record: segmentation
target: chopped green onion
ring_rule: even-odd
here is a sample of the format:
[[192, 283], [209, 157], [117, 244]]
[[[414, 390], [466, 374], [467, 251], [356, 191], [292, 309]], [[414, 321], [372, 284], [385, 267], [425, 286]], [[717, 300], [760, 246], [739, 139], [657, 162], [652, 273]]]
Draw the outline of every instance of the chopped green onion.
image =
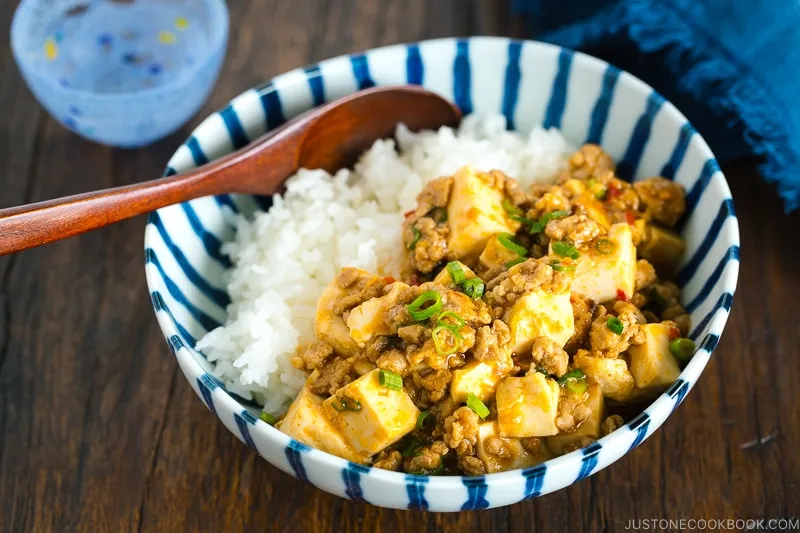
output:
[[537, 222], [525, 217], [524, 216], [511, 214], [509, 218], [516, 221], [529, 226], [532, 226], [537, 223]]
[[586, 377], [586, 375], [583, 371], [579, 369], [575, 369], [565, 374], [560, 378], [559, 377], [558, 383], [562, 385], [566, 383], [569, 379], [581, 379]]
[[430, 424], [434, 419], [429, 411], [422, 411], [418, 416], [416, 424], [416, 429], [425, 429], [426, 425], [430, 426]]
[[485, 286], [484, 282], [478, 278], [473, 278], [464, 281], [462, 285], [465, 294], [471, 298], [476, 300], [481, 298], [484, 292]]
[[669, 350], [676, 358], [682, 362], [686, 362], [690, 360], [695, 351], [695, 344], [691, 339], [685, 338], [676, 338], [669, 342]]
[[498, 241], [506, 248], [510, 250], [518, 255], [523, 257], [527, 255], [528, 251], [527, 249], [513, 241], [513, 235], [506, 233], [502, 233], [497, 235]]
[[609, 239], [604, 237], [597, 240], [594, 245], [594, 249], [601, 255], [607, 255], [613, 252], [615, 244]]
[[624, 327], [623, 323], [621, 322], [619, 318], [613, 316], [608, 318], [606, 325], [609, 330], [618, 335], [622, 334]]
[[575, 270], [575, 265], [567, 264], [562, 264], [559, 260], [555, 260], [550, 263], [550, 265], [553, 270], [561, 272], [562, 271], [571, 272]]
[[387, 370], [381, 369], [379, 373], [379, 381], [380, 385], [386, 388], [393, 390], [398, 391], [402, 390], [403, 384], [403, 380], [401, 376], [393, 372]]
[[548, 375], [548, 372], [542, 367], [538, 367], [534, 370], [537, 372], [542, 374], [546, 376]]
[[607, 189], [603, 186], [602, 188], [594, 192], [594, 196], [599, 200], [601, 200], [601, 201], [605, 199], [607, 193]]
[[268, 412], [263, 411], [259, 414], [259, 418], [263, 421], [270, 425], [273, 425], [277, 422], [277, 418]]
[[454, 285], [460, 285], [465, 281], [466, 277], [465, 273], [461, 265], [458, 261], [454, 261], [447, 263], [446, 268], [450, 277]]
[[409, 251], [410, 250], [414, 250], [416, 246], [422, 235], [420, 230], [415, 226], [413, 227], [412, 228], [413, 238], [411, 242], [408, 246]]
[[587, 182], [587, 186], [590, 192], [599, 200], [603, 200], [606, 195], [607, 189], [604, 185], [600, 184], [598, 189], [597, 187], [598, 183], [595, 179], [591, 178]]
[[346, 411], [352, 411], [356, 412], [360, 411], [362, 407], [359, 401], [353, 399], [347, 396], [339, 397], [335, 395], [335, 400], [331, 404], [334, 409], [339, 412]]
[[531, 226], [530, 233], [533, 234], [542, 232], [546, 227], [549, 221], [554, 220], [552, 219], [562, 218], [569, 215], [571, 211], [562, 210], [558, 210], [544, 215], [537, 221]]
[[489, 409], [486, 406], [474, 393], [469, 393], [466, 401], [466, 405], [476, 413], [484, 420], [490, 413]]
[[432, 332], [432, 339], [433, 339], [435, 348], [438, 354], [443, 355], [450, 355], [456, 352], [457, 346], [454, 345], [450, 350], [444, 346], [439, 334], [443, 330], [449, 331], [451, 333], [455, 340], [458, 340], [461, 336], [456, 329], [455, 326], [449, 325], [442, 325], [440, 324], [435, 327]]
[[511, 202], [508, 198], [504, 198], [502, 202], [502, 206], [506, 212], [510, 215], [516, 215], [518, 216], [522, 214], [522, 211], [518, 207], [511, 203]]
[[448, 216], [447, 212], [443, 207], [437, 207], [432, 210], [428, 214], [438, 223], [442, 223], [447, 221]]
[[[407, 308], [411, 317], [415, 322], [419, 322], [438, 314], [442, 307], [442, 300], [441, 295], [436, 291], [430, 290], [424, 292], [417, 297]], [[422, 306], [430, 302], [430, 305], [422, 310]]]
[[570, 243], [566, 241], [556, 241], [552, 243], [553, 251], [560, 256], [564, 257], [568, 257], [574, 260], [578, 258], [580, 255], [576, 248]]
[[445, 311], [439, 316], [437, 321], [437, 325], [451, 325], [444, 322], [444, 318], [451, 318], [455, 320], [459, 327], [465, 327], [465, 320], [460, 316], [456, 313], [452, 311]]
[[505, 268], [508, 269], [527, 260], [527, 258], [525, 257], [519, 257], [515, 259], [506, 263], [505, 264]]
[[443, 458], [440, 462], [439, 466], [434, 469], [434, 470], [430, 471], [427, 475], [437, 475], [443, 472], [444, 470], [445, 464], [444, 466], [444, 461]]
[[410, 436], [405, 444], [401, 450], [400, 450], [402, 457], [406, 458], [411, 457], [415, 457], [419, 455], [421, 450], [424, 444], [415, 437]]
[[587, 391], [588, 385], [587, 381], [584, 377], [580, 379], [571, 379], [566, 382], [566, 386], [569, 391], [574, 394], [580, 395]]

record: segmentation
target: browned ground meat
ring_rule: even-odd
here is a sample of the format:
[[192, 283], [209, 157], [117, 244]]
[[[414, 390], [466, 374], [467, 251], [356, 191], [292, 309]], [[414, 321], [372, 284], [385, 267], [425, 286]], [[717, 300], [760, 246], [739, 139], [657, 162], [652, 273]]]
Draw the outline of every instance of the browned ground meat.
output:
[[690, 317], [680, 302], [680, 289], [673, 282], [667, 281], [661, 281], [654, 284], [650, 292], [650, 299], [656, 304], [657, 312], [661, 319], [674, 321], [684, 337], [688, 335], [690, 326]]
[[446, 224], [438, 223], [430, 217], [423, 217], [408, 223], [403, 232], [403, 240], [408, 252], [409, 267], [426, 274], [432, 272], [443, 260], [447, 253], [447, 241], [450, 230]]
[[651, 177], [634, 183], [633, 186], [645, 207], [647, 213], [655, 220], [670, 226], [674, 226], [686, 210], [684, 189], [680, 184], [660, 177]]
[[604, 420], [601, 427], [601, 435], [606, 436], [620, 427], [625, 423], [622, 417], [618, 415], [611, 415]]
[[567, 343], [565, 344], [564, 349], [568, 354], [574, 354], [577, 350], [587, 342], [594, 313], [597, 306], [592, 300], [584, 299], [573, 293], [570, 298], [573, 309], [574, 327], [574, 333]]
[[405, 471], [410, 473], [425, 474], [437, 470], [442, 464], [443, 457], [450, 451], [445, 442], [441, 441], [434, 441], [431, 445], [424, 447], [420, 450], [419, 455], [405, 459]]
[[509, 269], [492, 280], [487, 285], [488, 291], [485, 296], [487, 302], [490, 306], [508, 309], [523, 295], [538, 288], [555, 293], [562, 293], [568, 289], [572, 280], [572, 274], [565, 271], [560, 272], [554, 271], [544, 259], [530, 259]]
[[403, 463], [403, 458], [400, 452], [395, 450], [384, 450], [378, 453], [373, 463], [373, 467], [387, 470], [396, 471], [400, 470]]
[[333, 354], [333, 347], [329, 344], [323, 341], [319, 341], [314, 343], [300, 346], [297, 351], [297, 355], [292, 360], [292, 365], [299, 369], [310, 371], [318, 367], [324, 362], [326, 358]]
[[520, 442], [523, 448], [538, 457], [540, 457], [544, 455], [546, 451], [546, 444], [545, 439], [538, 437], [528, 437], [526, 438], [521, 438]]
[[590, 341], [592, 356], [599, 357], [616, 358], [632, 344], [641, 344], [645, 340], [639, 328], [637, 318], [630, 313], [625, 313], [618, 317], [624, 326], [621, 334], [615, 333], [606, 325], [610, 316], [605, 307], [599, 305], [590, 332]]
[[657, 280], [656, 271], [651, 263], [644, 259], [637, 260], [635, 280], [635, 292], [643, 291], [649, 289]]
[[409, 369], [409, 365], [405, 355], [400, 349], [392, 349], [385, 352], [377, 359], [376, 363], [377, 367], [386, 370], [393, 372], [401, 376], [405, 376]]
[[[514, 206], [523, 208], [529, 201], [529, 197], [520, 187], [517, 181], [513, 179], [506, 179], [504, 174], [503, 186], [505, 194]], [[503, 174], [498, 171], [492, 171], [492, 173], [498, 173]]]
[[437, 289], [442, 294], [443, 300], [442, 312], [450, 311], [456, 313], [465, 321], [467, 325], [476, 328], [491, 323], [492, 317], [488, 306], [481, 300], [474, 300], [460, 292], [452, 290], [443, 290], [442, 288], [432, 284], [423, 284], [420, 288], [424, 290]]
[[416, 213], [420, 215], [424, 215], [430, 212], [434, 207], [446, 207], [449, 201], [450, 192], [452, 188], [453, 181], [453, 177], [440, 177], [429, 182], [418, 195], [416, 199], [417, 203]]
[[333, 303], [332, 312], [336, 315], [340, 316], [346, 311], [351, 309], [367, 300], [381, 295], [386, 284], [380, 277], [373, 277], [361, 276], [358, 269], [346, 267], [342, 269], [336, 280], [337, 284], [343, 289], [347, 289], [344, 294]]
[[546, 235], [551, 239], [557, 241], [568, 241], [572, 243], [576, 246], [581, 246], [591, 241], [601, 234], [603, 230], [598, 223], [584, 215], [573, 215], [562, 218], [554, 219], [548, 222], [545, 231]]
[[465, 406], [458, 409], [449, 417], [445, 421], [444, 425], [445, 429], [444, 439], [450, 448], [458, 448], [463, 439], [473, 446], [477, 443], [478, 429], [480, 418], [473, 410]]
[[407, 306], [423, 291], [420, 288], [398, 283], [393, 283], [389, 291], [384, 295], [385, 301], [386, 316], [385, 321], [388, 325], [396, 327], [412, 322]]
[[420, 324], [414, 324], [401, 327], [398, 328], [397, 333], [400, 338], [410, 344], [422, 345], [429, 336], [429, 334], [424, 326]]
[[589, 393], [577, 394], [567, 393], [562, 395], [559, 404], [559, 410], [555, 422], [560, 431], [565, 433], [574, 431], [579, 425], [591, 415], [591, 409], [584, 403]]
[[582, 180], [592, 178], [597, 179], [614, 170], [615, 166], [612, 158], [599, 146], [595, 144], [585, 144], [569, 158], [569, 169], [563, 172], [559, 177], [559, 183], [571, 178]]
[[634, 319], [637, 324], [646, 324], [647, 321], [641, 310], [630, 302], [622, 301], [616, 301], [613, 305], [614, 313], [619, 317], [623, 317], [623, 315]]
[[479, 476], [485, 474], [485, 463], [477, 457], [473, 456], [464, 456], [458, 458], [458, 465], [465, 474], [471, 476]]
[[412, 375], [415, 383], [421, 388], [423, 393], [421, 401], [427, 404], [437, 403], [443, 398], [448, 391], [449, 384], [452, 378], [451, 373], [445, 369], [439, 369], [423, 375], [416, 373]]
[[323, 396], [333, 395], [336, 391], [353, 380], [352, 370], [352, 363], [339, 357], [334, 357], [326, 360], [324, 364], [318, 369], [319, 374], [313, 381], [309, 379], [309, 388], [314, 393]]
[[551, 374], [560, 377], [566, 373], [569, 362], [568, 354], [562, 349], [550, 338], [546, 336], [541, 336], [534, 339], [532, 346], [532, 351], [531, 355], [533, 363], [530, 371], [536, 371], [537, 368], [542, 368], [547, 374]]
[[556, 211], [571, 211], [571, 203], [569, 199], [565, 194], [562, 188], [553, 186], [540, 193], [533, 206], [526, 214], [527, 217], [533, 219], [540, 219], [544, 214]]
[[594, 443], [596, 439], [590, 437], [584, 436], [579, 440], [568, 445], [564, 446], [563, 451], [565, 454], [588, 446]]
[[512, 340], [511, 333], [507, 325], [502, 320], [495, 320], [491, 326], [486, 325], [477, 330], [475, 344], [472, 353], [475, 359], [481, 361], [493, 364], [499, 375], [506, 375], [510, 373], [514, 365], [511, 355], [512, 347]]
[[364, 353], [369, 360], [374, 362], [381, 356], [383, 352], [390, 348], [392, 344], [392, 339], [388, 336], [380, 335], [372, 338], [371, 340], [367, 342]]

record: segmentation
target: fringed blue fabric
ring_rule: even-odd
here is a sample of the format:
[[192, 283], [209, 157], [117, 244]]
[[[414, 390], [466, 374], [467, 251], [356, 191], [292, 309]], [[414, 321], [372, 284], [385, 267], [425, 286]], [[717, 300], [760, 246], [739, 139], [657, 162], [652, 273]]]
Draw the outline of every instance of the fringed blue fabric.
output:
[[574, 49], [584, 50], [640, 77], [672, 101], [685, 113], [722, 161], [750, 154], [764, 157], [760, 170], [765, 179], [775, 183], [788, 211], [796, 209], [800, 203], [800, 106], [796, 103], [800, 90], [800, 3], [795, 0], [766, 0], [762, 2], [733, 2], [729, 0], [558, 0], [514, 0], [513, 7], [516, 12], [531, 14], [531, 37]]

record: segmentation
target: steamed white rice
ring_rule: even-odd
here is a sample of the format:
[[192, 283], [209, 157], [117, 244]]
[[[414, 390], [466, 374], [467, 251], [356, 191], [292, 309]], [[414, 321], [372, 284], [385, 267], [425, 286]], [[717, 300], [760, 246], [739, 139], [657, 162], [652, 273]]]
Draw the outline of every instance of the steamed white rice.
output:
[[527, 137], [506, 130], [503, 116], [466, 117], [458, 130], [447, 128], [413, 134], [400, 125], [395, 140], [378, 140], [359, 160], [354, 171], [342, 170], [331, 176], [322, 170], [302, 170], [288, 180], [285, 195], [276, 196], [269, 212], [257, 214], [253, 220], [236, 217], [237, 238], [222, 248], [233, 262], [228, 285], [231, 301], [226, 324], [205, 335], [196, 346], [216, 365], [214, 372], [231, 392], [264, 404], [266, 412], [281, 413], [296, 395], [305, 381], [305, 375], [289, 363], [298, 345], [314, 341], [313, 321], [318, 297], [342, 266], [354, 266], [382, 274], [398, 274], [403, 213], [415, 207], [415, 197], [429, 180], [453, 173], [466, 163], [485, 171], [498, 169], [517, 179], [523, 187], [549, 182], [563, 168], [572, 149], [557, 130], [534, 129]]

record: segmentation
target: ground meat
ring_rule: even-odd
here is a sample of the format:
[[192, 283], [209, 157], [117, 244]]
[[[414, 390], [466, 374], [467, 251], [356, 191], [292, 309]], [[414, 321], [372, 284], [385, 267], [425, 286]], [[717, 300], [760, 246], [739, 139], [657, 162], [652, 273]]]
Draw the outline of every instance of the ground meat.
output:
[[496, 370], [499, 375], [508, 375], [511, 371], [514, 365], [511, 355], [513, 346], [511, 333], [507, 325], [502, 320], [494, 320], [491, 326], [486, 325], [477, 330], [475, 344], [472, 354], [476, 360], [493, 364]]
[[537, 457], [541, 457], [546, 454], [550, 454], [546, 447], [546, 443], [544, 438], [536, 437], [527, 437], [525, 438], [521, 438], [520, 442], [523, 448], [527, 450], [530, 453]]
[[571, 178], [584, 180], [591, 178], [597, 179], [609, 173], [614, 171], [615, 166], [612, 158], [599, 146], [595, 144], [585, 144], [569, 158], [569, 168], [559, 176], [559, 183]]
[[380, 468], [385, 470], [396, 471], [400, 470], [403, 463], [403, 458], [400, 452], [396, 450], [383, 450], [377, 454], [372, 466], [376, 468]]
[[601, 436], [606, 436], [620, 427], [625, 423], [622, 417], [618, 415], [611, 415], [604, 420], [601, 427]]
[[533, 290], [540, 288], [545, 291], [555, 293], [562, 293], [569, 289], [572, 279], [572, 275], [564, 271], [558, 272], [552, 269], [544, 259], [530, 259], [515, 266], [498, 276], [487, 284], [486, 302], [491, 306], [506, 309], [510, 308], [521, 296]]
[[392, 337], [380, 335], [374, 337], [367, 342], [364, 354], [370, 361], [375, 362], [382, 354], [385, 351], [391, 347], [393, 343]]
[[352, 373], [359, 377], [375, 369], [376, 365], [372, 362], [362, 356], [357, 356], [350, 359], [352, 366]]
[[397, 333], [400, 338], [410, 344], [422, 345], [429, 336], [424, 326], [419, 324], [414, 324], [401, 327], [398, 328]]
[[538, 368], [542, 368], [546, 373], [560, 377], [566, 373], [569, 362], [569, 355], [547, 336], [539, 336], [533, 340], [531, 356], [533, 363], [530, 370], [535, 372]]
[[568, 445], [564, 446], [563, 450], [564, 454], [566, 454], [579, 449], [584, 448], [596, 442], [596, 439], [587, 436], [583, 436], [579, 440]]
[[423, 292], [419, 287], [414, 287], [401, 283], [393, 283], [391, 288], [382, 298], [384, 302], [383, 307], [385, 310], [385, 323], [392, 327], [397, 328], [412, 321], [407, 307], [417, 296]]
[[419, 455], [405, 459], [404, 470], [409, 473], [425, 475], [436, 470], [442, 465], [443, 458], [450, 450], [443, 441], [435, 441], [434, 443], [421, 449]]
[[556, 425], [562, 433], [573, 432], [584, 421], [591, 415], [591, 409], [586, 405], [585, 401], [588, 396], [588, 393], [581, 394], [563, 394], [559, 403], [559, 411], [555, 420]]
[[633, 188], [638, 194], [645, 207], [646, 212], [655, 220], [670, 226], [674, 226], [686, 210], [684, 189], [680, 184], [660, 177], [651, 177], [634, 183]]
[[619, 317], [623, 315], [631, 317], [639, 324], [646, 324], [647, 320], [640, 309], [631, 303], [619, 300], [614, 303], [613, 308], [615, 314]]
[[446, 395], [440, 402], [432, 406], [429, 411], [436, 421], [437, 422], [432, 431], [432, 435], [436, 438], [442, 437], [445, 433], [445, 426], [444, 422], [459, 408], [459, 404], [454, 401], [450, 395]]
[[653, 265], [644, 259], [637, 260], [635, 280], [635, 288], [636, 292], [648, 289], [657, 281], [657, 275]]
[[501, 437], [491, 436], [484, 442], [484, 450], [486, 454], [501, 458], [507, 459], [512, 457], [512, 452], [506, 442]]
[[415, 212], [421, 216], [428, 214], [434, 208], [438, 207], [442, 208], [446, 207], [448, 203], [453, 182], [453, 177], [441, 177], [428, 182], [417, 196], [417, 207]]
[[562, 187], [554, 186], [545, 192], [535, 202], [532, 210], [528, 210], [527, 217], [533, 219], [540, 219], [544, 214], [556, 211], [571, 211], [571, 202], [564, 193]]
[[458, 458], [458, 466], [466, 475], [473, 476], [485, 475], [485, 463], [477, 457], [473, 456], [464, 456]]
[[442, 294], [443, 303], [442, 312], [450, 311], [455, 313], [461, 317], [468, 326], [475, 328], [491, 323], [492, 317], [489, 309], [481, 299], [475, 300], [462, 293], [454, 290], [444, 290], [439, 286], [426, 283], [419, 288], [426, 290], [432, 289], [437, 290]]
[[292, 365], [299, 369], [310, 371], [320, 366], [329, 356], [333, 354], [333, 347], [329, 344], [323, 341], [300, 346], [297, 351], [297, 355], [292, 360]]
[[[514, 206], [520, 207], [525, 205], [529, 200], [527, 195], [519, 186], [518, 182], [516, 180], [507, 178], [503, 180], [503, 186], [505, 194]], [[503, 174], [499, 171], [491, 171], [492, 174], [498, 173]]]
[[478, 429], [480, 418], [473, 410], [466, 406], [458, 408], [451, 416], [446, 419], [444, 424], [445, 430], [444, 439], [450, 448], [457, 448], [460, 444], [462, 440], [466, 440], [473, 446], [477, 443]]
[[381, 278], [374, 276], [365, 276], [357, 269], [349, 267], [344, 267], [337, 277], [336, 282], [339, 287], [345, 290], [344, 294], [334, 301], [331, 309], [334, 315], [340, 316], [345, 312], [370, 299], [381, 295], [386, 285], [385, 281]]
[[443, 260], [447, 253], [447, 241], [450, 230], [446, 224], [437, 223], [434, 219], [426, 217], [415, 219], [407, 219], [404, 224], [403, 241], [408, 254], [409, 266], [413, 269], [426, 274], [432, 272]]
[[595, 310], [597, 306], [591, 299], [584, 299], [574, 293], [569, 297], [573, 308], [574, 328], [574, 332], [572, 336], [564, 346], [564, 350], [570, 354], [574, 354], [577, 349], [585, 345], [588, 339], [589, 333]]
[[615, 333], [606, 325], [610, 316], [604, 306], [599, 305], [590, 331], [590, 343], [592, 356], [597, 357], [616, 358], [632, 344], [641, 344], [644, 340], [644, 336], [639, 328], [637, 316], [629, 312], [624, 313], [617, 317], [623, 323], [623, 330], [621, 334]]
[[647, 305], [649, 301], [647, 294], [640, 292], [635, 292], [629, 299], [630, 303], [637, 307], [641, 309]]
[[555, 219], [549, 221], [545, 229], [545, 233], [551, 240], [560, 241], [568, 241], [572, 243], [576, 246], [580, 246], [591, 241], [601, 234], [603, 230], [599, 224], [585, 215], [573, 215]]
[[338, 357], [334, 357], [326, 360], [324, 364], [318, 369], [319, 374], [315, 377], [313, 373], [308, 381], [311, 392], [323, 396], [329, 396], [334, 394], [337, 390], [351, 382], [353, 379], [351, 362]]
[[660, 317], [664, 320], [670, 320], [674, 322], [680, 331], [682, 336], [687, 336], [689, 332], [691, 321], [690, 316], [682, 305], [678, 304], [664, 310]]
[[440, 369], [428, 373], [423, 376], [416, 374], [413, 375], [414, 381], [424, 392], [428, 403], [436, 403], [440, 401], [448, 391], [448, 387], [452, 378], [451, 373], [445, 369]]
[[340, 272], [336, 279], [337, 284], [341, 289], [345, 289], [349, 287], [355, 283], [358, 279], [360, 275], [359, 269], [352, 267], [343, 267]]
[[409, 369], [409, 365], [405, 355], [400, 349], [392, 349], [385, 352], [377, 359], [376, 363], [377, 367], [386, 370], [393, 372], [401, 376], [405, 376]]

